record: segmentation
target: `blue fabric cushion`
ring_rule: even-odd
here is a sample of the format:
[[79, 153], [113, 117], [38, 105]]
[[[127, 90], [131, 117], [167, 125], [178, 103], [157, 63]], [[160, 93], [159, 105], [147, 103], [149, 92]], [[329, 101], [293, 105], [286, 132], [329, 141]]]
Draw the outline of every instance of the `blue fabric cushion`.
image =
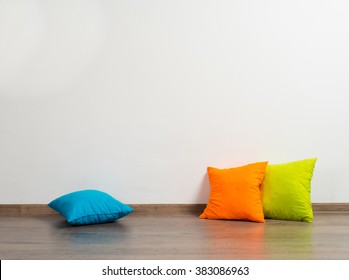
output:
[[83, 190], [70, 193], [57, 198], [49, 203], [48, 206], [55, 210], [65, 217], [68, 223], [75, 225], [81, 225], [111, 222], [121, 218], [133, 212], [133, 208], [115, 199], [107, 193], [96, 190]]

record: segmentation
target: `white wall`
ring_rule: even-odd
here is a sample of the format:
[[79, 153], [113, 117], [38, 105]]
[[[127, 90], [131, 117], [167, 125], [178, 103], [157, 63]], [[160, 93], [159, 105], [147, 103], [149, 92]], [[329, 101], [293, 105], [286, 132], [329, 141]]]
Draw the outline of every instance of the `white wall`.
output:
[[207, 201], [209, 190], [206, 166], [229, 167], [266, 160], [274, 164], [318, 156], [312, 184], [312, 198], [314, 202], [349, 202], [349, 187], [347, 157], [349, 153], [349, 79], [349, 3], [344, 0], [255, 1], [201, 0], [97, 0], [60, 0], [0, 0], [0, 203], [47, 203], [57, 196], [77, 189], [96, 188], [106, 191], [126, 203], [202, 203]]

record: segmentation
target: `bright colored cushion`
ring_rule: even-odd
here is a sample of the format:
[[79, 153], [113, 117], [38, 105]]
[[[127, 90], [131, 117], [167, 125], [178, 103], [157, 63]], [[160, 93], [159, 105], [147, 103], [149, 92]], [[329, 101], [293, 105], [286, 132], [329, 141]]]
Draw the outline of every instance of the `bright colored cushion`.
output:
[[117, 200], [108, 194], [97, 190], [83, 190], [70, 193], [57, 198], [48, 204], [48, 206], [55, 210], [65, 217], [68, 223], [75, 225], [81, 225], [111, 222], [121, 218], [129, 214], [133, 211], [133, 208]]
[[311, 181], [313, 174], [314, 167], [316, 162], [316, 158], [312, 158], [288, 163], [268, 165], [264, 179], [261, 187], [263, 208], [265, 218], [284, 220], [289, 220], [309, 222], [313, 222], [313, 214], [311, 200]]
[[267, 165], [267, 162], [258, 162], [243, 166], [225, 169], [220, 169], [212, 167], [208, 167], [208, 175], [210, 183], [210, 194], [208, 203], [205, 209], [199, 218], [214, 219], [245, 220], [259, 222], [265, 222], [261, 200], [260, 186], [264, 176]]

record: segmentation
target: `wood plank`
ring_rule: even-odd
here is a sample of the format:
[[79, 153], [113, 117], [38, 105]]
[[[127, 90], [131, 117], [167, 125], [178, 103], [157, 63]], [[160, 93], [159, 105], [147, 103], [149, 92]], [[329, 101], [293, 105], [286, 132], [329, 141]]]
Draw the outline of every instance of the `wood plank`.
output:
[[303, 260], [330, 259], [337, 260], [341, 259], [349, 260], [349, 212], [327, 212], [315, 213], [314, 222], [310, 223], [288, 221], [268, 220], [264, 223], [199, 219], [194, 214], [184, 213], [176, 215], [145, 215], [141, 214], [132, 214], [115, 222], [95, 225], [79, 226], [71, 226], [59, 215], [44, 216], [6, 217], [0, 217], [0, 259], [5, 260], [14, 259], [29, 260], [57, 260], [61, 259], [74, 260], [114, 260], [125, 259], [129, 260], [162, 259], [169, 260], [173, 259], [186, 260], [212, 259], [223, 260], [265, 259], [269, 260], [288, 259]]
[[[206, 204], [130, 204], [130, 206], [134, 208], [134, 213], [143, 215], [152, 214], [156, 212], [158, 214], [186, 214], [184, 213], [200, 214], [205, 208]], [[0, 216], [42, 216], [57, 215], [58, 213], [46, 205], [44, 204], [0, 204]], [[313, 212], [349, 212], [349, 203], [313, 203]]]
[[54, 215], [58, 214], [58, 213], [46, 205], [44, 204], [0, 204], [0, 216], [41, 216]]
[[314, 212], [322, 212], [322, 211], [326, 212], [330, 211], [331, 212], [345, 212], [349, 211], [349, 203], [313, 203], [312, 206]]

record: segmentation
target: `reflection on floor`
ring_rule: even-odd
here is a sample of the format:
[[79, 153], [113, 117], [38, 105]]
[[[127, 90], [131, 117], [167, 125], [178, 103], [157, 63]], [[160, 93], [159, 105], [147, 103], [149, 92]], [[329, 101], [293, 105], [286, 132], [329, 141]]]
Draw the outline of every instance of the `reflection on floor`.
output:
[[315, 213], [315, 218], [313, 223], [267, 220], [266, 224], [240, 221], [206, 220], [198, 219], [195, 214], [182, 213], [167, 215], [163, 213], [148, 215], [134, 213], [116, 222], [104, 224], [83, 226], [69, 226], [61, 216], [57, 215], [34, 217], [0, 217], [0, 256], [1, 260], [12, 259], [80, 259], [100, 259], [104, 260], [111, 259], [176, 259], [180, 260], [199, 259], [301, 259], [349, 259], [349, 213], [323, 213]]

